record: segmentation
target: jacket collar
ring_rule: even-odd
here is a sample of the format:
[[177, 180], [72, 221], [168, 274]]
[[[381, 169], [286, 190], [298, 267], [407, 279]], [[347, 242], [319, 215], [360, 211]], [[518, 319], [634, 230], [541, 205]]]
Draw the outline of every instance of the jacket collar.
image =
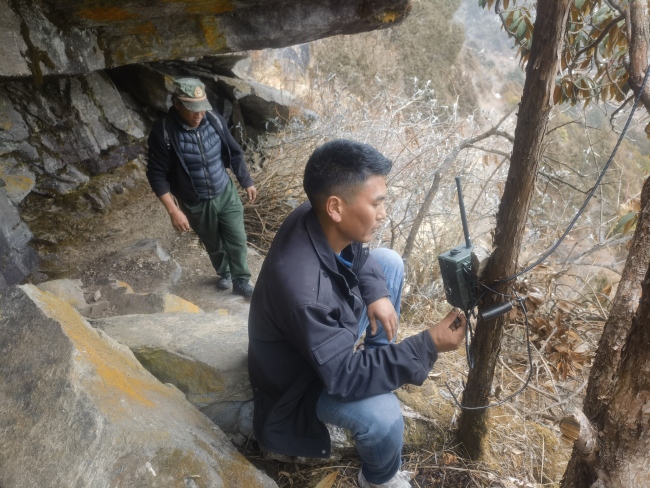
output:
[[305, 225], [309, 236], [319, 258], [329, 271], [338, 275], [336, 259], [334, 252], [329, 244], [314, 210], [311, 207], [309, 203], [303, 204], [310, 207], [305, 216]]
[[[355, 274], [351, 271], [347, 270], [349, 275], [346, 279], [339, 270], [336, 257], [334, 252], [329, 244], [313, 208], [311, 208], [309, 203], [305, 203], [310, 207], [305, 216], [305, 225], [309, 236], [319, 258], [329, 272], [339, 276], [351, 287], [356, 286], [358, 280]], [[354, 251], [354, 246], [352, 243], [352, 250], [354, 257], [353, 263], [357, 258]]]

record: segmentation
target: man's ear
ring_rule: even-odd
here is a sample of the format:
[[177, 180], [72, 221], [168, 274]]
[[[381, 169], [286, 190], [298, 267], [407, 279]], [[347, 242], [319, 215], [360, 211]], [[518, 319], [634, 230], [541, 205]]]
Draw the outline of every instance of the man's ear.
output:
[[341, 222], [342, 218], [342, 206], [343, 202], [341, 198], [336, 196], [331, 196], [326, 199], [325, 205], [325, 210], [327, 214], [333, 222], [337, 223]]

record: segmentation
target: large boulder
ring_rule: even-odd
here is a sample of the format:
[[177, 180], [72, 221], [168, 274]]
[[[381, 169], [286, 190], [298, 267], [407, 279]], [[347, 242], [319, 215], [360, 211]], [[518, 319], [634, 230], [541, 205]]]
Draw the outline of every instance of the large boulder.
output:
[[13, 488], [45, 486], [230, 487], [273, 487], [275, 483], [256, 469], [236, 451], [225, 435], [187, 401], [174, 386], [162, 384], [143, 368], [128, 349], [90, 326], [72, 307], [30, 285], [7, 289], [0, 297], [0, 419], [0, 485]]
[[35, 0], [26, 8], [18, 8], [23, 3], [0, 0], [0, 20], [4, 20], [0, 48], [0, 60], [9, 60], [0, 64], [0, 77], [24, 77], [28, 69], [38, 81], [48, 75], [80, 74], [106, 68], [161, 60], [203, 56], [229, 52], [293, 45], [332, 35], [357, 33], [390, 26], [402, 20], [410, 8], [410, 0], [303, 0], [297, 1], [275, 0], [246, 0], [237, 2], [210, 0], [154, 0], [146, 2], [115, 0], [92, 2], [85, 0]]
[[247, 361], [248, 336], [246, 320], [223, 312], [200, 314], [177, 313], [118, 316], [90, 321], [92, 325], [100, 329], [120, 343], [128, 346], [142, 364], [162, 382], [174, 384], [184, 393], [189, 401], [203, 412], [225, 432], [249, 435], [252, 430], [246, 420], [246, 413], [250, 408], [252, 392], [248, 378]]

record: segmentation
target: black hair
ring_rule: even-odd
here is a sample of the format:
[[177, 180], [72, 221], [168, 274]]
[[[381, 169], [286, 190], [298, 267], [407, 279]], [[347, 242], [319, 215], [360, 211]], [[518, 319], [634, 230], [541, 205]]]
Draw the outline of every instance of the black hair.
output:
[[386, 176], [392, 168], [392, 162], [370, 145], [350, 140], [338, 139], [326, 143], [318, 147], [312, 154], [306, 164], [303, 181], [303, 187], [313, 207], [318, 209], [326, 201], [329, 196], [335, 195], [347, 200], [354, 196], [355, 190], [371, 176]]

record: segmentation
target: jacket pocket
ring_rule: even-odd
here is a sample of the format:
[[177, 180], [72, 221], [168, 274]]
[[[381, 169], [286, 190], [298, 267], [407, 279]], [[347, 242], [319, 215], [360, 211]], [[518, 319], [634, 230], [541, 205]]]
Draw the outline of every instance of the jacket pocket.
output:
[[318, 363], [322, 365], [341, 353], [352, 350], [354, 346], [354, 337], [352, 337], [350, 332], [346, 330], [342, 330], [333, 337], [329, 339], [325, 342], [317, 346], [312, 348], [312, 352]]
[[321, 269], [319, 272], [319, 281], [318, 286], [317, 301], [322, 304], [329, 304], [331, 299], [332, 293], [332, 284], [329, 276], [327, 271]]

